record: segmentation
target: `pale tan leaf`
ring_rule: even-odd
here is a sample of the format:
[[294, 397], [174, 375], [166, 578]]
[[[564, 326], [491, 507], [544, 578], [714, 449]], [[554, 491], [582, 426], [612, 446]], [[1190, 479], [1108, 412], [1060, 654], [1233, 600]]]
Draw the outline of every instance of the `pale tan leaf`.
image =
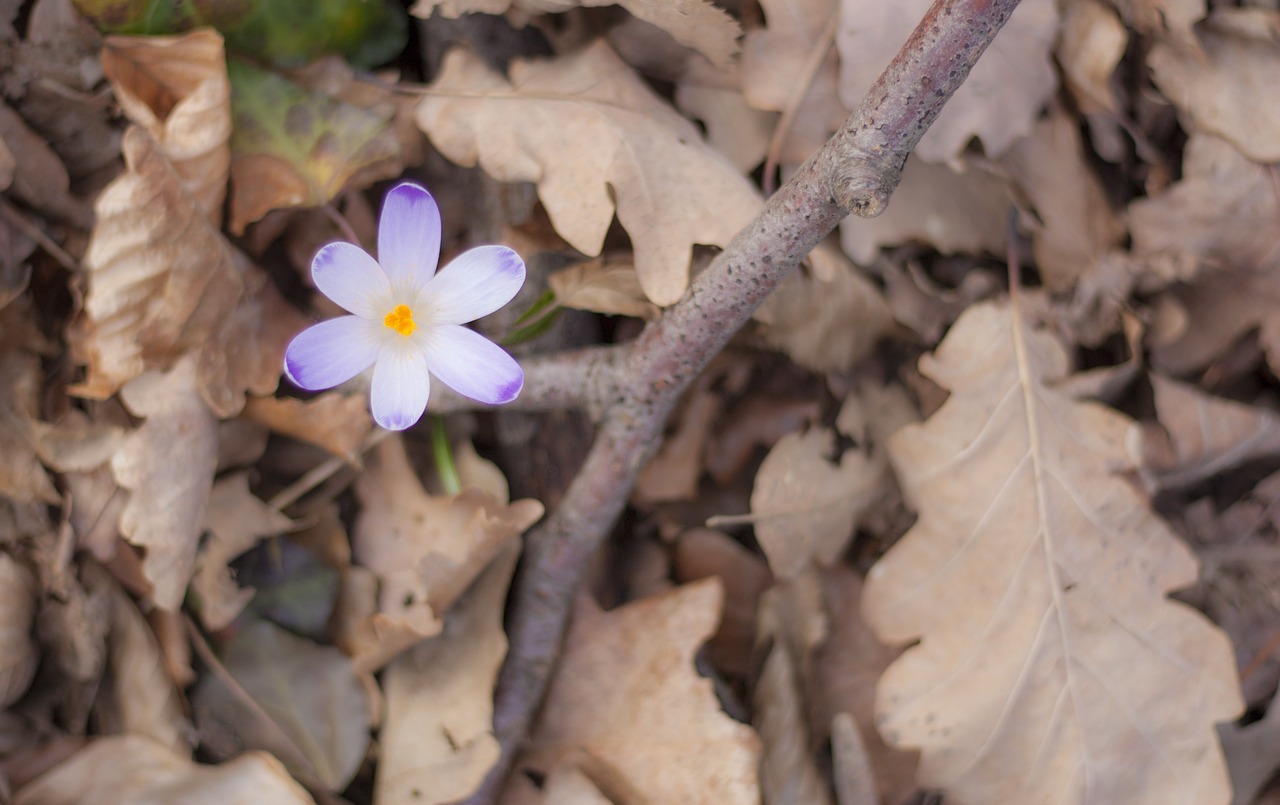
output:
[[1116, 472], [1125, 467], [1126, 417], [1094, 403], [1079, 402], [1053, 387], [1067, 372], [1066, 352], [1050, 335], [1029, 329], [1007, 305], [983, 304], [967, 310], [920, 370], [952, 394], [930, 420], [901, 429], [889, 445], [906, 498], [921, 513], [915, 526], [871, 569], [864, 597], [864, 616], [885, 642], [919, 641], [888, 669], [877, 688], [878, 728], [893, 745], [921, 748], [920, 781], [970, 803], [1065, 802], [1124, 805], [1227, 802], [1230, 788], [1213, 724], [1237, 717], [1243, 704], [1227, 637], [1195, 611], [1164, 596], [1195, 581], [1196, 560]]
[[676, 418], [672, 432], [666, 435], [658, 451], [640, 473], [632, 493], [632, 500], [643, 505], [665, 501], [692, 500], [697, 496], [698, 483], [703, 469], [703, 458], [712, 426], [720, 416], [724, 407], [724, 397], [710, 389], [715, 379], [708, 373], [695, 384], [684, 401]]
[[945, 165], [933, 165], [913, 156], [907, 159], [901, 182], [884, 214], [871, 219], [846, 218], [840, 228], [842, 248], [860, 265], [870, 265], [882, 248], [919, 240], [944, 254], [963, 252], [1002, 255], [1007, 246], [1010, 197], [1007, 182], [974, 165], [961, 173]]
[[830, 565], [844, 549], [853, 535], [858, 517], [880, 490], [885, 480], [884, 461], [860, 450], [848, 450], [835, 461], [835, 432], [825, 428], [813, 428], [806, 432], [786, 434], [772, 448], [757, 472], [751, 496], [752, 519], [757, 539], [769, 560], [773, 573], [780, 578], [793, 578], [814, 564]]
[[442, 805], [459, 801], [473, 793], [499, 756], [499, 746], [493, 734], [493, 698], [497, 675], [508, 649], [502, 619], [509, 585], [520, 547], [509, 542], [489, 567], [446, 616], [444, 632], [413, 647], [388, 665], [383, 677], [387, 714], [380, 738], [381, 749], [374, 790], [374, 805], [397, 805], [410, 802], [425, 805]]
[[1075, 0], [1065, 5], [1063, 12], [1062, 28], [1056, 51], [1058, 62], [1062, 66], [1066, 84], [1083, 114], [1114, 113], [1118, 111], [1111, 80], [1129, 42], [1128, 34], [1116, 11], [1099, 0]]
[[549, 275], [547, 284], [555, 294], [557, 303], [565, 307], [607, 314], [624, 315], [650, 320], [657, 317], [659, 309], [646, 298], [635, 270], [634, 263], [629, 260], [599, 258], [572, 266]]
[[1128, 233], [1124, 221], [1110, 206], [1103, 188], [1086, 161], [1077, 120], [1055, 104], [1047, 117], [1037, 122], [1028, 136], [1021, 139], [1006, 152], [1002, 163], [1030, 203], [1034, 216], [1031, 221], [1035, 262], [1043, 282], [1050, 291], [1061, 292], [1070, 289], [1079, 277], [1089, 271], [1103, 254], [1120, 245]]
[[7, 707], [23, 695], [33, 679], [40, 656], [32, 636], [37, 604], [36, 580], [30, 571], [7, 554], [0, 553], [0, 707]]
[[[1058, 14], [1053, 0], [1025, 0], [1017, 8], [921, 141], [915, 152], [924, 161], [938, 163], [956, 160], [972, 138], [980, 139], [986, 156], [999, 157], [1015, 141], [1029, 132], [1041, 109], [1057, 88], [1050, 52], [1058, 29]], [[842, 0], [842, 24], [836, 39], [841, 59], [839, 95], [847, 108], [854, 109], [932, 5], [931, 0], [911, 0], [889, 3], [872, 0]]]
[[1154, 82], [1187, 119], [1190, 130], [1215, 134], [1229, 141], [1249, 158], [1259, 162], [1280, 162], [1280, 105], [1259, 101], [1272, 95], [1280, 80], [1280, 11], [1261, 8], [1224, 8], [1216, 11], [1197, 29], [1202, 53], [1190, 52], [1174, 45], [1157, 43], [1148, 56]]
[[846, 713], [839, 713], [832, 722], [832, 775], [838, 805], [879, 805], [880, 801], [875, 789], [875, 780], [869, 758], [854, 718]]
[[557, 805], [614, 805], [615, 801], [606, 796], [597, 788], [588, 775], [575, 765], [568, 762], [554, 767], [547, 776], [543, 791], [543, 801], [549, 805], [553, 802]]
[[1251, 460], [1280, 453], [1280, 416], [1267, 409], [1212, 396], [1195, 387], [1152, 372], [1149, 376], [1154, 395], [1157, 423], [1132, 424], [1128, 439], [1143, 476], [1154, 489], [1176, 488], [1193, 484]]
[[142, 425], [127, 437], [110, 464], [117, 483], [131, 494], [120, 518], [120, 531], [128, 541], [146, 551], [143, 569], [153, 588], [152, 597], [159, 607], [174, 611], [181, 606], [192, 571], [216, 466], [217, 422], [202, 401], [195, 387], [196, 359], [187, 356], [168, 373], [149, 372], [129, 382], [121, 391], [121, 399], [134, 415], [146, 418]]
[[588, 757], [591, 765], [584, 769], [601, 790], [632, 791], [639, 802], [755, 805], [759, 798], [756, 766], [760, 742], [751, 729], [728, 718], [717, 705], [710, 680], [697, 674], [693, 660], [696, 650], [714, 630], [722, 597], [717, 581], [696, 582], [604, 613], [585, 596], [580, 599], [541, 716], [519, 766], [547, 772], [567, 757]]
[[1206, 0], [1111, 0], [1128, 24], [1142, 34], [1170, 42], [1189, 53], [1202, 55], [1194, 29], [1195, 24], [1206, 16], [1207, 10]]
[[515, 61], [509, 82], [486, 67], [479, 57], [461, 49], [447, 53], [439, 77], [417, 109], [417, 122], [441, 151], [453, 161], [466, 166], [477, 165], [500, 181], [533, 181], [558, 233], [580, 253], [598, 255], [615, 212], [632, 240], [641, 285], [649, 299], [662, 307], [676, 302], [687, 288], [693, 244], [724, 246], [761, 208], [759, 193], [737, 169], [704, 142], [697, 128], [651, 91], [602, 40], [577, 53], [547, 61]]
[[369, 697], [349, 658], [337, 649], [298, 637], [266, 621], [253, 621], [237, 630], [226, 647], [221, 660], [241, 690], [232, 691], [216, 674], [204, 677], [192, 695], [192, 706], [201, 735], [231, 735], [239, 746], [272, 752], [298, 778], [331, 791], [341, 791], [347, 786], [365, 757], [372, 718]]
[[739, 77], [735, 74], [731, 81], [717, 80], [696, 67], [703, 62], [692, 61], [689, 69], [677, 79], [674, 100], [678, 108], [689, 118], [700, 121], [705, 126], [707, 142], [727, 158], [740, 172], [749, 173], [764, 160], [778, 115], [751, 107], [743, 95]]
[[194, 763], [187, 757], [140, 734], [97, 738], [85, 748], [17, 792], [14, 805], [115, 805], [126, 802], [132, 805], [254, 805], [268, 802], [278, 805], [314, 805], [314, 801], [301, 786], [290, 777], [278, 760], [263, 752], [247, 752], [224, 764], [215, 766]]
[[358, 463], [360, 450], [373, 425], [364, 396], [327, 393], [306, 401], [290, 398], [259, 397], [251, 398], [245, 404], [244, 417], [265, 426], [278, 433], [315, 444], [354, 464]]
[[1256, 270], [1219, 269], [1203, 271], [1195, 284], [1177, 287], [1169, 293], [1185, 318], [1181, 328], [1164, 341], [1154, 343], [1152, 350], [1152, 366], [1170, 374], [1182, 374], [1202, 368], [1255, 329], [1272, 373], [1280, 373], [1280, 258]]
[[184, 703], [174, 679], [169, 675], [165, 661], [155, 636], [135, 604], [119, 586], [112, 586], [110, 593], [111, 617], [109, 656], [114, 686], [114, 703], [121, 720], [120, 728], [125, 733], [142, 735], [173, 752], [189, 756], [195, 732], [184, 712]]
[[207, 630], [218, 631], [230, 625], [252, 598], [255, 590], [238, 586], [228, 565], [233, 560], [253, 547], [263, 538], [280, 534], [293, 528], [293, 521], [252, 494], [249, 489], [247, 473], [239, 472], [222, 478], [213, 486], [205, 512], [204, 525], [210, 535], [202, 544], [196, 559], [192, 588], [198, 597], [200, 618]]
[[363, 506], [354, 526], [353, 554], [356, 561], [376, 574], [380, 581], [379, 608], [373, 624], [383, 637], [356, 657], [362, 670], [373, 670], [410, 644], [439, 632], [443, 614], [500, 551], [543, 515], [543, 506], [530, 498], [506, 504], [477, 489], [467, 489], [454, 496], [431, 496], [424, 490], [409, 463], [401, 439], [394, 436], [383, 441], [368, 458], [367, 470], [357, 479], [356, 492]]
[[107, 37], [103, 46], [103, 68], [124, 114], [153, 138], [172, 165], [184, 190], [192, 196], [204, 217], [216, 228], [221, 224], [231, 157], [228, 142], [232, 131], [230, 91], [222, 37], [210, 27], [177, 36]]
[[794, 270], [757, 310], [756, 319], [761, 322], [760, 335], [768, 345], [783, 351], [800, 365], [815, 371], [847, 371], [869, 353], [891, 324], [887, 304], [875, 286], [841, 255], [830, 260], [833, 275], [826, 279]]

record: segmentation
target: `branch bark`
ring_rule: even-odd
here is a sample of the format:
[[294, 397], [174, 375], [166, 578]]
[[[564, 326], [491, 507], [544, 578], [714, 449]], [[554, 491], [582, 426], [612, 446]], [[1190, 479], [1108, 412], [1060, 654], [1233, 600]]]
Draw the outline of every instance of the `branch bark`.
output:
[[[495, 802], [540, 706], [583, 572], [623, 509], [640, 470], [658, 444], [665, 422], [682, 392], [790, 272], [848, 213], [871, 218], [883, 211], [900, 180], [905, 160], [1018, 4], [1018, 0], [938, 0], [841, 130], [803, 165], [691, 286], [683, 299], [645, 329], [636, 341], [619, 351], [593, 351], [594, 377], [580, 393], [565, 391], [561, 380], [547, 381], [528, 371], [530, 398], [603, 405], [603, 417], [592, 448], [558, 509], [530, 535], [524, 567], [516, 586], [508, 656], [498, 684], [493, 725], [503, 750], [499, 761], [467, 804]], [[551, 361], [561, 372], [575, 371], [569, 363]]]

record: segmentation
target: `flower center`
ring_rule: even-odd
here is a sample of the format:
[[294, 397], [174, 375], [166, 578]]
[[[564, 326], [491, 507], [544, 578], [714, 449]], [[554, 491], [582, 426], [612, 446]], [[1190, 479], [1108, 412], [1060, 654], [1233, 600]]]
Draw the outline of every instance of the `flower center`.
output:
[[413, 319], [412, 312], [408, 305], [400, 304], [384, 317], [384, 325], [404, 336], [409, 336], [416, 330], [416, 325]]

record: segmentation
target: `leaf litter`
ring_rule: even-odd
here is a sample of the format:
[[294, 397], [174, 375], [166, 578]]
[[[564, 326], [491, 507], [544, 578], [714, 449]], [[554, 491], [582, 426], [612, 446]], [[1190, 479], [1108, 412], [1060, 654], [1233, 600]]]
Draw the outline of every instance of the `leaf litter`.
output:
[[[464, 411], [389, 438], [368, 417], [366, 378], [311, 396], [280, 382], [285, 343], [333, 308], [308, 284], [314, 250], [337, 237], [371, 242], [383, 192], [401, 177], [429, 186], [444, 209], [444, 261], [483, 241], [515, 244], [554, 311], [518, 358], [628, 340], [686, 293], [691, 277], [751, 219], [778, 175], [785, 180], [845, 119], [929, 4], [561, 2], [489, 0], [401, 3], [322, 0], [310, 22], [267, 0], [250, 1], [248, 21], [175, 3], [179, 17], [143, 21], [115, 0], [37, 0], [0, 6], [0, 322], [0, 776], [14, 802], [463, 802], [498, 760], [494, 705], [524, 537], [546, 513], [529, 488], [559, 500], [579, 468], [547, 445], [579, 436], [514, 424], [525, 412]], [[1280, 125], [1270, 98], [1280, 11], [1182, 0], [1025, 0], [916, 152], [884, 216], [846, 222], [765, 305], [679, 406], [610, 546], [585, 579], [546, 702], [497, 801], [505, 803], [904, 802], [1250, 803], [1276, 796], [1274, 741], [1280, 668], [1280, 444], [1276, 407], [1280, 361]], [[492, 338], [513, 332], [517, 308], [478, 324]], [[1012, 302], [1004, 264], [1013, 254], [1025, 286]], [[358, 38], [320, 35], [346, 13]], [[551, 463], [510, 460], [534, 449]]]

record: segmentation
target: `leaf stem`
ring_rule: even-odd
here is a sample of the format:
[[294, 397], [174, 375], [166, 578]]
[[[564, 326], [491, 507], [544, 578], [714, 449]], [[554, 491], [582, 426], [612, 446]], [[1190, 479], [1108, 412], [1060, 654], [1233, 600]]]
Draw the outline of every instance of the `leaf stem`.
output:
[[438, 477], [445, 495], [454, 496], [462, 492], [462, 487], [453, 456], [453, 451], [447, 436], [443, 418], [436, 416], [431, 416], [431, 439], [433, 456], [437, 471]]

